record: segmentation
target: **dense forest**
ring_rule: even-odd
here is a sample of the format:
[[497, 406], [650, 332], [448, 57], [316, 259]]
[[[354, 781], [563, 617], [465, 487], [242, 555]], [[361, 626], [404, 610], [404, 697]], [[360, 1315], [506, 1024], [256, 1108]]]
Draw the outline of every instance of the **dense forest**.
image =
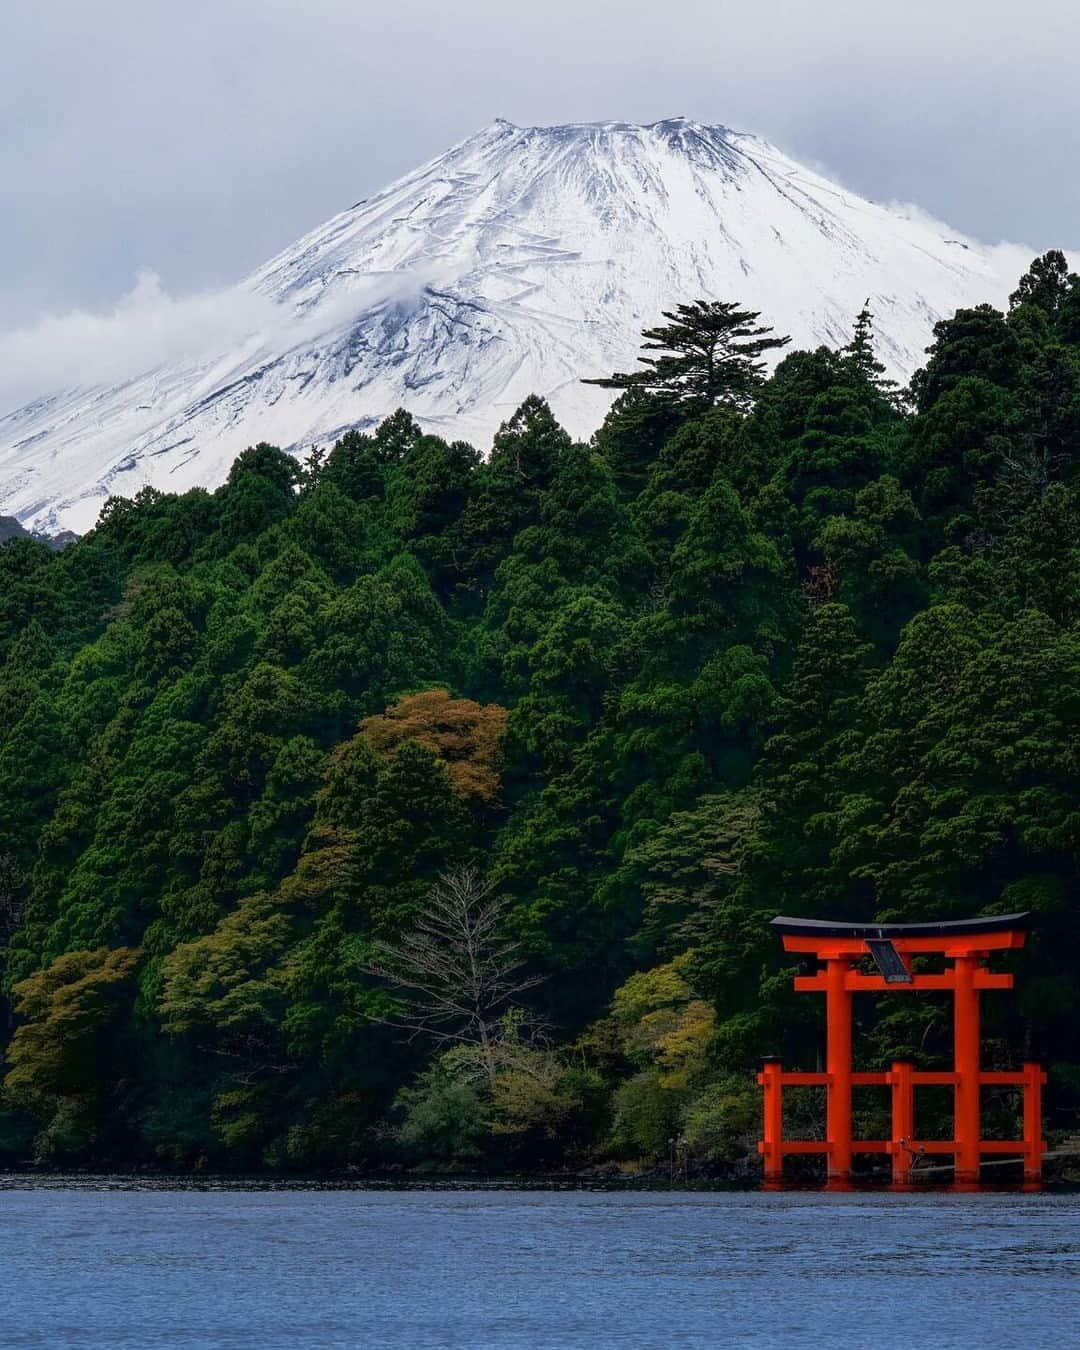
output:
[[[766, 925], [773, 914], [907, 921], [1031, 910], [1035, 926], [1012, 993], [986, 999], [987, 1061], [1046, 1060], [1050, 1128], [1070, 1128], [1080, 1107], [1080, 738], [1080, 280], [1051, 252], [1022, 277], [1007, 314], [982, 305], [937, 323], [925, 366], [904, 391], [885, 380], [865, 310], [842, 350], [786, 351], [766, 378], [764, 356], [783, 341], [733, 303], [679, 306], [648, 334], [640, 368], [605, 381], [619, 396], [590, 444], [575, 443], [535, 397], [505, 422], [488, 453], [425, 433], [403, 412], [299, 460], [265, 443], [243, 452], [220, 489], [109, 500], [94, 530], [61, 550], [22, 536], [0, 546], [0, 1162], [294, 1169], [425, 1167], [532, 1169], [666, 1163], [674, 1145], [693, 1167], [723, 1169], [754, 1161], [760, 1107], [753, 1073], [764, 1052], [813, 1069], [820, 1049], [821, 1001], [792, 993], [790, 964]], [[952, 1056], [948, 1006], [931, 998], [857, 1002], [861, 1066], [906, 1053], [932, 1068]], [[864, 1125], [887, 1107], [865, 1090]], [[820, 1129], [819, 1105], [807, 1098], [804, 1129]]]

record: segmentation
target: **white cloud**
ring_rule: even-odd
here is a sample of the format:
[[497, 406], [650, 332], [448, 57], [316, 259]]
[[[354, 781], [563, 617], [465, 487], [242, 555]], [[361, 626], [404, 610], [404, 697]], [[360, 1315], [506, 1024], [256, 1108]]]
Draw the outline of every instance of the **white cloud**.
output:
[[238, 287], [175, 298], [168, 294], [155, 271], [142, 270], [132, 289], [108, 312], [96, 313], [80, 310], [43, 317], [30, 326], [0, 334], [0, 410], [8, 411], [35, 397], [68, 388], [112, 384], [158, 366], [234, 347], [274, 323], [276, 306], [269, 299]]
[[345, 296], [337, 296], [299, 316], [291, 305], [280, 304], [244, 285], [178, 297], [170, 296], [157, 273], [147, 268], [139, 272], [133, 288], [105, 313], [80, 310], [45, 316], [32, 324], [0, 335], [0, 416], [36, 398], [70, 389], [112, 386], [161, 367], [231, 354], [250, 340], [272, 347], [293, 346], [349, 323], [371, 307], [390, 301], [409, 301], [437, 279], [434, 272], [410, 271], [375, 273], [358, 281]]

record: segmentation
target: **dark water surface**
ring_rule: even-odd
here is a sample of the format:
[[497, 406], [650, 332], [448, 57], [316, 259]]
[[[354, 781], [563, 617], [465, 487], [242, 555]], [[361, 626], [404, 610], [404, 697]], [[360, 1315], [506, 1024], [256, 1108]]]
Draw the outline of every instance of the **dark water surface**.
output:
[[1080, 1196], [1075, 1194], [879, 1195], [864, 1194], [455, 1190], [442, 1191], [117, 1188], [103, 1181], [46, 1184], [0, 1178], [0, 1343], [6, 1347], [404, 1347], [691, 1347], [1080, 1346]]

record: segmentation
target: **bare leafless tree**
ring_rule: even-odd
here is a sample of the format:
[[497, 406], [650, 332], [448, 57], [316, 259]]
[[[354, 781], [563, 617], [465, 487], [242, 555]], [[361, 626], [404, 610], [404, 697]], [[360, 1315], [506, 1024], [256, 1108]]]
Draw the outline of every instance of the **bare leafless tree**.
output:
[[397, 1009], [382, 1019], [385, 1023], [440, 1042], [477, 1046], [489, 1073], [494, 1071], [498, 1020], [517, 996], [539, 983], [542, 977], [525, 974], [519, 943], [501, 935], [508, 908], [506, 899], [496, 894], [492, 883], [473, 867], [445, 873], [431, 890], [426, 910], [398, 943], [377, 942], [373, 960], [363, 968], [386, 982], [397, 994]]

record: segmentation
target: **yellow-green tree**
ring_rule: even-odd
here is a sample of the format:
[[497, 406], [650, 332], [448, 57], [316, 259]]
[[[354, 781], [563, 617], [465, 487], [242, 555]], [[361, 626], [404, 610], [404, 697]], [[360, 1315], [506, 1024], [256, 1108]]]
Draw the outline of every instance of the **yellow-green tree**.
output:
[[134, 980], [143, 952], [134, 948], [100, 949], [67, 953], [43, 970], [19, 982], [12, 991], [15, 1010], [21, 1020], [6, 1051], [8, 1070], [4, 1080], [5, 1091], [15, 1103], [28, 1107], [41, 1124], [36, 1146], [40, 1156], [81, 1152], [92, 1146], [103, 1123], [100, 1108], [122, 1069], [115, 1054], [117, 1034], [124, 1015], [129, 1013], [135, 990]]

